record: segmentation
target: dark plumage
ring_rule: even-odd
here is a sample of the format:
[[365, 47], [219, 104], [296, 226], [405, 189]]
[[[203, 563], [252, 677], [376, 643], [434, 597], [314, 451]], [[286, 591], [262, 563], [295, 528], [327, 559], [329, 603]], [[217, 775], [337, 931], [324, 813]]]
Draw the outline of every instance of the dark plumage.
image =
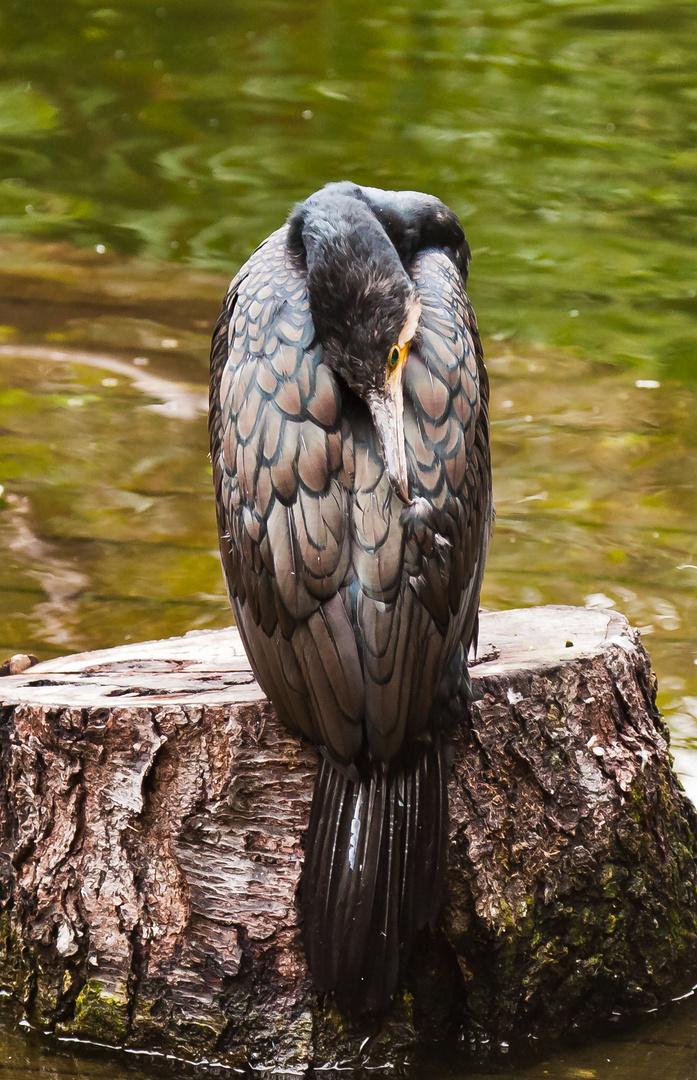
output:
[[469, 251], [460, 222], [438, 199], [418, 193], [381, 191], [345, 183], [328, 186], [295, 208], [287, 224], [263, 242], [232, 282], [214, 335], [211, 359], [210, 438], [223, 569], [237, 623], [256, 677], [285, 723], [314, 741], [324, 754], [313, 801], [300, 894], [304, 944], [315, 983], [348, 1011], [380, 1010], [390, 1004], [419, 930], [437, 916], [446, 857], [447, 817], [445, 717], [456, 712], [468, 695], [467, 653], [476, 639], [478, 603], [492, 517], [487, 380], [476, 323], [465, 289]]

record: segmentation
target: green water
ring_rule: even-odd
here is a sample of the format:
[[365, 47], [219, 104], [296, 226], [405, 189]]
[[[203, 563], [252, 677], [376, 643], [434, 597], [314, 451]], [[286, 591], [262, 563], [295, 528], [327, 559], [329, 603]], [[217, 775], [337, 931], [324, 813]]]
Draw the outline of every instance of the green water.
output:
[[[50, 655], [227, 624], [229, 616], [218, 565], [205, 431], [208, 339], [227, 280], [252, 247], [283, 220], [291, 204], [331, 178], [434, 191], [460, 213], [474, 252], [470, 290], [481, 324], [492, 382], [492, 437], [498, 518], [482, 599], [492, 609], [551, 602], [614, 605], [642, 629], [660, 680], [662, 705], [671, 722], [677, 765], [697, 795], [697, 12], [696, 3], [506, 2], [385, 3], [240, 0], [118, 0], [106, 8], [78, 0], [0, 0], [0, 486], [0, 660], [18, 650]], [[571, 1052], [516, 1076], [688, 1077], [697, 1074], [695, 1013], [688, 1003], [618, 1042]], [[95, 1075], [94, 1058], [83, 1066], [0, 1028], [0, 1071], [13, 1080], [32, 1073]]]

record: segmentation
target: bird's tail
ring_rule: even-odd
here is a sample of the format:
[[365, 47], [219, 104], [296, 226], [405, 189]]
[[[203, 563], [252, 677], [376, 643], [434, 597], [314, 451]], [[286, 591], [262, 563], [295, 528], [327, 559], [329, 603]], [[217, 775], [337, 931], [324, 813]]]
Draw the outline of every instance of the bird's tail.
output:
[[354, 783], [323, 758], [314, 791], [300, 895], [305, 950], [314, 981], [321, 992], [333, 991], [340, 1010], [354, 1014], [380, 1011], [390, 1005], [421, 927], [436, 920], [441, 897], [446, 859], [448, 823], [447, 772], [443, 745], [439, 737], [432, 745], [415, 747], [411, 758], [398, 764], [366, 766], [366, 775]]

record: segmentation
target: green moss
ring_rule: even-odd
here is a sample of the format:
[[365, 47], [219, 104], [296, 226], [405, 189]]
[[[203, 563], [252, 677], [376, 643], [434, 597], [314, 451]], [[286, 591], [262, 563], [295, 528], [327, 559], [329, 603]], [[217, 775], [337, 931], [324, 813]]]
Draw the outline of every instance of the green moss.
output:
[[119, 1044], [124, 1042], [128, 1034], [128, 1022], [127, 999], [125, 995], [114, 993], [106, 989], [103, 981], [91, 979], [86, 982], [76, 999], [74, 1016], [68, 1027], [71, 1032], [86, 1037]]
[[348, 1021], [346, 1016], [340, 1012], [333, 1003], [329, 1002], [324, 1007], [321, 1018], [323, 1025], [328, 1031], [333, 1033], [337, 1041], [344, 1039], [349, 1032], [347, 1031]]
[[29, 996], [28, 985], [28, 973], [23, 958], [22, 946], [13, 927], [10, 909], [0, 913], [0, 984], [3, 989], [13, 994], [17, 1001], [22, 1002]]
[[17, 951], [14, 947], [13, 937], [9, 910], [0, 913], [0, 978], [14, 988], [16, 980], [17, 958]]

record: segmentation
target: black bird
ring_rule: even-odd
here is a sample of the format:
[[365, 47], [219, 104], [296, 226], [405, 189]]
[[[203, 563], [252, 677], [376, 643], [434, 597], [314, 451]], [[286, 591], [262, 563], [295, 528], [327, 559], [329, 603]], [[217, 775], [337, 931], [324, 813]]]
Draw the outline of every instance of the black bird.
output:
[[319, 745], [322, 761], [314, 792], [300, 892], [303, 941], [315, 984], [347, 1012], [380, 1011], [391, 1002], [419, 930], [437, 916], [445, 868], [448, 820], [445, 720], [468, 695], [467, 653], [476, 645], [479, 597], [492, 519], [487, 377], [475, 317], [465, 290], [469, 251], [458, 217], [437, 198], [416, 192], [389, 192], [344, 182], [329, 185], [295, 207], [286, 224], [262, 243], [232, 281], [214, 334], [211, 354], [210, 435], [222, 564], [235, 618], [256, 679], [286, 724]]

